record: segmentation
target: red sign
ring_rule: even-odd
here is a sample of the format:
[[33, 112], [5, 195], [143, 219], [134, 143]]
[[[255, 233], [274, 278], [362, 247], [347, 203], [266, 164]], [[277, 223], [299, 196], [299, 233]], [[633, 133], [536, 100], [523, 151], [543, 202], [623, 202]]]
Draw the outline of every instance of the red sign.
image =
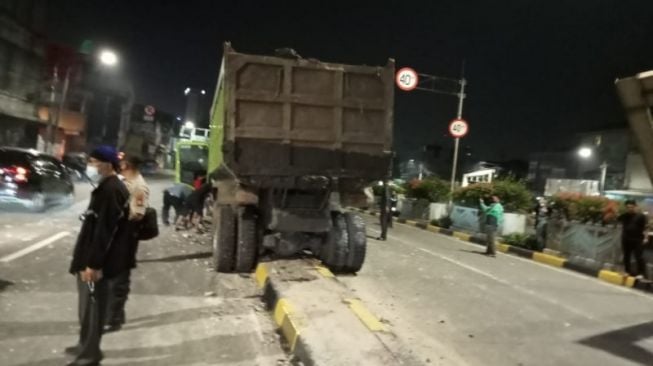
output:
[[153, 106], [149, 105], [147, 105], [144, 109], [146, 115], [149, 116], [153, 116], [155, 114], [156, 110]]
[[469, 129], [467, 122], [462, 119], [458, 118], [451, 121], [451, 122], [449, 126], [449, 132], [453, 138], [461, 138], [463, 137], [468, 133]]
[[402, 90], [406, 91], [410, 91], [414, 90], [417, 86], [419, 81], [418, 75], [414, 69], [408, 67], [404, 67], [397, 71], [396, 76], [396, 85]]

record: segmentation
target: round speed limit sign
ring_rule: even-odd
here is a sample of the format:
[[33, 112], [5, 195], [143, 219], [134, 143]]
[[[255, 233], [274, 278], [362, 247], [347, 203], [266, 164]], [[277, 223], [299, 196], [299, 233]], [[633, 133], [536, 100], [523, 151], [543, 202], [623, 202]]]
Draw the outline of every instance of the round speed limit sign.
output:
[[461, 138], [465, 136], [468, 132], [469, 128], [467, 123], [465, 120], [461, 119], [455, 119], [450, 123], [449, 128], [449, 132], [453, 138]]
[[396, 76], [396, 84], [401, 90], [408, 91], [414, 90], [417, 86], [419, 80], [418, 75], [414, 69], [408, 67], [404, 67], [397, 71]]

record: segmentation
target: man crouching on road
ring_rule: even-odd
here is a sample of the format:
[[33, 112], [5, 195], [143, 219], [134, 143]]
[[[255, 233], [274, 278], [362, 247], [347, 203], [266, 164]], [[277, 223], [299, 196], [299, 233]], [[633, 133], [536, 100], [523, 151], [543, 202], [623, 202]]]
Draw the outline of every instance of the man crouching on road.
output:
[[87, 170], [87, 176], [98, 184], [92, 193], [88, 208], [82, 217], [83, 223], [74, 250], [70, 273], [76, 276], [79, 301], [80, 338], [78, 344], [65, 350], [67, 354], [74, 355], [76, 359], [68, 366], [98, 365], [103, 358], [100, 346], [108, 293], [108, 280], [130, 268], [127, 242], [115, 239], [125, 234], [128, 211], [128, 190], [117, 175], [119, 161], [117, 151], [110, 146], [102, 146], [95, 149], [90, 155]]

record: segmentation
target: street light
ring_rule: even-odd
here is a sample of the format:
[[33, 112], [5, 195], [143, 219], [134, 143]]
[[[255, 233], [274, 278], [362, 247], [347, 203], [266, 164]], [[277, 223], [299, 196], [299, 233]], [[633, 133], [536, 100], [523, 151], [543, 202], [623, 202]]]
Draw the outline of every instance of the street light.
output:
[[115, 66], [118, 62], [118, 57], [116, 53], [110, 50], [104, 50], [100, 52], [99, 57], [100, 62], [104, 65], [109, 66]]
[[591, 148], [587, 147], [582, 147], [578, 150], [578, 154], [581, 158], [586, 159], [590, 158], [592, 156], [593, 152]]
[[[606, 181], [608, 164], [604, 161], [600, 166], [601, 171], [599, 187], [600, 192], [604, 193], [605, 189], [605, 183]], [[593, 149], [589, 147], [581, 147], [578, 151], [579, 156], [584, 159], [589, 159], [593, 154]]]

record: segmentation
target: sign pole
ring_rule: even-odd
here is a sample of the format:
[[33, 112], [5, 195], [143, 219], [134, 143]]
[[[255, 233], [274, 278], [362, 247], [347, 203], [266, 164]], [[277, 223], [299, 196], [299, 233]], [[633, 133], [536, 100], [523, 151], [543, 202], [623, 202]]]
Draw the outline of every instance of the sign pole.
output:
[[[455, 187], [455, 183], [457, 167], [459, 147], [459, 143], [460, 137], [456, 137], [455, 140], [454, 153], [452, 167], [451, 184], [450, 189], [450, 193], [453, 194]], [[465, 90], [466, 81], [464, 77], [464, 62], [463, 67], [462, 74], [460, 82], [460, 91], [458, 94], [458, 104], [457, 119], [462, 120], [463, 104], [465, 96], [464, 92]], [[452, 200], [452, 197], [449, 199]]]

